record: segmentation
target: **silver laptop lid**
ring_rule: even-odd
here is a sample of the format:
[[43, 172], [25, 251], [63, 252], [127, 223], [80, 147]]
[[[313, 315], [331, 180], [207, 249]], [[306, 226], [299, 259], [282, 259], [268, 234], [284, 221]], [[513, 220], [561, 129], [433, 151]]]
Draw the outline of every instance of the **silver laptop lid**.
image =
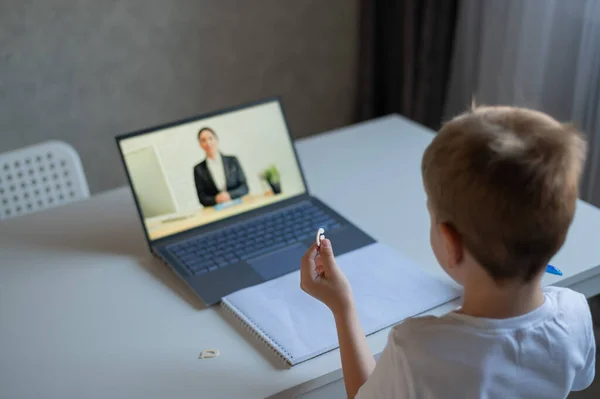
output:
[[150, 242], [276, 203], [306, 193], [306, 187], [279, 100], [271, 99], [132, 133], [117, 137], [117, 141], [147, 237]]

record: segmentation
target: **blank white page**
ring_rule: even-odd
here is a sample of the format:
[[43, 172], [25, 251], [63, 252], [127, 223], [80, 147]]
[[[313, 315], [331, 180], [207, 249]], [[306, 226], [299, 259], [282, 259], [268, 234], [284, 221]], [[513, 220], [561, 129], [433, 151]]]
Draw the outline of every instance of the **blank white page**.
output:
[[[350, 281], [362, 327], [367, 335], [438, 306], [459, 297], [459, 290], [429, 275], [396, 251], [380, 243], [376, 243], [337, 257], [337, 262]], [[282, 350], [282, 355], [293, 365], [338, 347], [337, 336], [333, 316], [327, 307], [300, 290], [300, 272], [296, 271], [276, 279], [238, 291], [224, 298], [225, 304], [243, 316], [260, 335]]]

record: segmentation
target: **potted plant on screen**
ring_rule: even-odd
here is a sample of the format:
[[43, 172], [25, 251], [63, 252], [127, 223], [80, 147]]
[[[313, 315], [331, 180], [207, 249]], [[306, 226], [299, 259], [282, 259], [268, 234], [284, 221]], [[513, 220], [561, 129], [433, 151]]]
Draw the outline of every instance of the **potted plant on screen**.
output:
[[265, 170], [261, 173], [261, 178], [267, 182], [274, 194], [280, 194], [282, 190], [281, 188], [280, 175], [278, 170], [275, 165], [271, 165]]

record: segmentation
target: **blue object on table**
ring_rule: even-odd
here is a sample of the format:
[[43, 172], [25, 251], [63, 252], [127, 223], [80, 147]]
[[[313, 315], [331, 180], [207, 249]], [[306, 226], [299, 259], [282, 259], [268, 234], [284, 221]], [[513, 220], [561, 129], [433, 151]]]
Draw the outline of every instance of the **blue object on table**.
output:
[[563, 274], [560, 270], [551, 265], [547, 265], [546, 272], [550, 274], [559, 275], [557, 276], [562, 276]]
[[218, 204], [214, 206], [214, 209], [218, 211], [218, 210], [222, 210], [228, 208], [232, 206], [237, 205], [242, 203], [242, 200], [239, 198], [227, 202]]

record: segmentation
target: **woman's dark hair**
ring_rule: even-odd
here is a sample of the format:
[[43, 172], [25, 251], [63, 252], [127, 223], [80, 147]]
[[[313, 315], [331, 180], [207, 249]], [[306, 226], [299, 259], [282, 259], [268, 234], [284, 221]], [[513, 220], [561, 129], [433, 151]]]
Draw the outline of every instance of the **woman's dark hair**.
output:
[[207, 127], [202, 127], [198, 132], [198, 133], [197, 137], [199, 141], [202, 132], [206, 131], [210, 131], [214, 137], [218, 139], [218, 137], [214, 131], [211, 128]]

